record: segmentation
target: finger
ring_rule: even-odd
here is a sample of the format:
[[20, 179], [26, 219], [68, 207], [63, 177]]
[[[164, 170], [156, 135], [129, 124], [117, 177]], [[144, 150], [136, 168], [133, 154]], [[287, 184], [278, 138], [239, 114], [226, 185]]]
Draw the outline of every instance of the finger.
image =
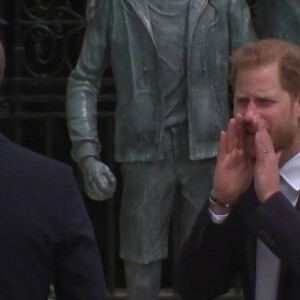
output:
[[105, 175], [107, 178], [109, 185], [114, 192], [116, 188], [116, 179], [114, 175], [110, 172], [106, 173]]
[[113, 185], [117, 184], [116, 183], [116, 179], [112, 172], [110, 171], [109, 167], [106, 166], [106, 172], [104, 174], [107, 178], [109, 182]]
[[244, 122], [243, 118], [241, 114], [237, 114], [235, 117], [236, 121], [236, 127], [238, 143], [237, 146], [238, 149], [244, 149]]
[[218, 149], [217, 156], [217, 160], [223, 160], [225, 158], [226, 154], [226, 133], [223, 131], [221, 131], [220, 136]]
[[261, 132], [265, 130], [266, 130], [263, 120], [259, 119], [257, 119], [254, 124], [254, 126], [256, 130], [256, 132]]
[[[116, 179], [112, 172], [110, 170], [108, 166], [104, 166], [106, 167], [102, 170], [101, 176], [100, 174], [101, 177], [99, 178], [106, 177], [106, 183], [112, 190], [115, 190], [116, 188]], [[103, 179], [103, 183], [105, 180], [105, 179]]]
[[232, 151], [232, 150], [237, 148], [238, 144], [238, 137], [236, 127], [236, 121], [235, 119], [231, 119], [228, 126], [227, 135], [227, 153], [233, 152]]
[[87, 194], [91, 199], [96, 200], [104, 200], [108, 198], [110, 198], [110, 196], [108, 196], [101, 192], [97, 186], [94, 182], [92, 182], [87, 185], [85, 185], [85, 190]]
[[261, 134], [260, 132], [256, 132], [255, 137], [255, 156], [257, 161], [261, 160], [261, 158], [267, 154], [263, 152], [268, 150], [266, 148], [266, 147], [261, 144], [263, 144], [261, 138]]
[[264, 128], [260, 128], [259, 131], [256, 132], [255, 139], [255, 145], [256, 155], [256, 159], [259, 160], [263, 159], [263, 160], [271, 155], [275, 155], [273, 147], [272, 141], [266, 129]]
[[270, 147], [273, 148], [272, 140], [271, 139], [266, 129], [263, 121], [258, 119], [255, 123], [256, 131], [257, 134], [258, 132], [257, 139], [257, 143], [256, 148], [257, 146], [259, 150], [266, 150], [268, 151]]
[[115, 185], [110, 181], [109, 181], [107, 176], [105, 175], [107, 174], [103, 174], [100, 176], [98, 176], [94, 178], [94, 182], [97, 189], [103, 193], [108, 195], [112, 195], [114, 193], [115, 189]]

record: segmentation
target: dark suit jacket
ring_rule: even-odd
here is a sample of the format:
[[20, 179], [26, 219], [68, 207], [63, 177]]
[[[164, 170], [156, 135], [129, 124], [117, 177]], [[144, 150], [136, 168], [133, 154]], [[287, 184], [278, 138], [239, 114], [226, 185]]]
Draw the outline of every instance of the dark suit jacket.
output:
[[258, 236], [274, 254], [282, 260], [278, 290], [278, 299], [283, 300], [300, 299], [300, 214], [280, 192], [273, 194], [264, 204], [259, 204], [252, 187], [240, 199], [235, 209], [229, 216], [224, 223], [220, 225], [212, 223], [208, 210], [208, 202], [204, 207], [197, 220], [190, 237], [185, 245], [180, 258], [177, 278], [178, 290], [184, 300], [205, 300], [212, 299], [227, 292], [235, 280], [237, 274], [239, 274], [245, 298], [249, 300], [254, 300], [255, 282], [256, 242]]
[[11, 142], [0, 133], [0, 300], [46, 300], [48, 296], [50, 282], [54, 282], [57, 299], [69, 299], [96, 300], [106, 299], [106, 289], [98, 250], [96, 244], [93, 229], [70, 168], [63, 164], [34, 153]]

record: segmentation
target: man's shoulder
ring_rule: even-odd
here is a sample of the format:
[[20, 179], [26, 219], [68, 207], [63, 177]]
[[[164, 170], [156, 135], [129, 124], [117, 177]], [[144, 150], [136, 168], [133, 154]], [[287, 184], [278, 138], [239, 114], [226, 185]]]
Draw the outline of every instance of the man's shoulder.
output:
[[112, 0], [108, 0], [110, 1], [104, 0], [89, 0], [87, 1], [86, 12], [86, 16], [88, 21], [94, 18], [95, 15], [97, 10], [101, 11], [103, 15], [104, 12], [107, 13], [111, 4], [114, 1]]
[[11, 173], [11, 172], [25, 176], [30, 176], [36, 173], [44, 177], [47, 173], [47, 177], [52, 175], [61, 176], [66, 176], [66, 174], [71, 174], [72, 170], [71, 167], [66, 164], [45, 156], [36, 152], [26, 148], [13, 142], [8, 139], [0, 139], [0, 166], [4, 173]]

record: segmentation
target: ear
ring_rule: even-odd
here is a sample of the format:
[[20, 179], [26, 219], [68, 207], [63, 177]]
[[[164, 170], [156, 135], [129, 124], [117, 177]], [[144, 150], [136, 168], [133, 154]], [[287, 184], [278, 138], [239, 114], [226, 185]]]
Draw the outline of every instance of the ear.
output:
[[300, 88], [299, 91], [298, 91], [296, 96], [295, 99], [297, 110], [297, 115], [299, 119], [300, 117]]
[[296, 99], [300, 106], [300, 89], [299, 89], [296, 95]]

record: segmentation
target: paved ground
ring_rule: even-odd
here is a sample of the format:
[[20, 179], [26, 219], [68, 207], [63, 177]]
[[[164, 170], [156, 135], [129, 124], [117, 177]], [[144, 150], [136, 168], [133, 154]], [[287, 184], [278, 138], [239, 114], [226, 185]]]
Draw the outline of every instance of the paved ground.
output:
[[[178, 296], [174, 295], [173, 291], [169, 289], [161, 289], [160, 294], [159, 300], [180, 300], [180, 298]], [[244, 299], [241, 294], [234, 289], [228, 293], [228, 294], [214, 300], [244, 300]], [[126, 294], [126, 290], [120, 290], [122, 289], [118, 290], [110, 297], [110, 300], [125, 300]]]
[[[160, 294], [159, 300], [180, 300], [179, 296], [174, 295], [173, 291], [169, 289], [161, 289]], [[244, 300], [244, 299], [240, 294], [240, 293], [233, 289], [228, 294], [214, 300]], [[124, 289], [119, 289], [121, 290], [116, 290], [114, 294], [110, 296], [109, 300], [125, 300], [126, 296], [126, 290]], [[51, 293], [48, 299], [49, 300], [55, 300], [55, 297], [53, 292], [53, 288], [51, 286]]]

